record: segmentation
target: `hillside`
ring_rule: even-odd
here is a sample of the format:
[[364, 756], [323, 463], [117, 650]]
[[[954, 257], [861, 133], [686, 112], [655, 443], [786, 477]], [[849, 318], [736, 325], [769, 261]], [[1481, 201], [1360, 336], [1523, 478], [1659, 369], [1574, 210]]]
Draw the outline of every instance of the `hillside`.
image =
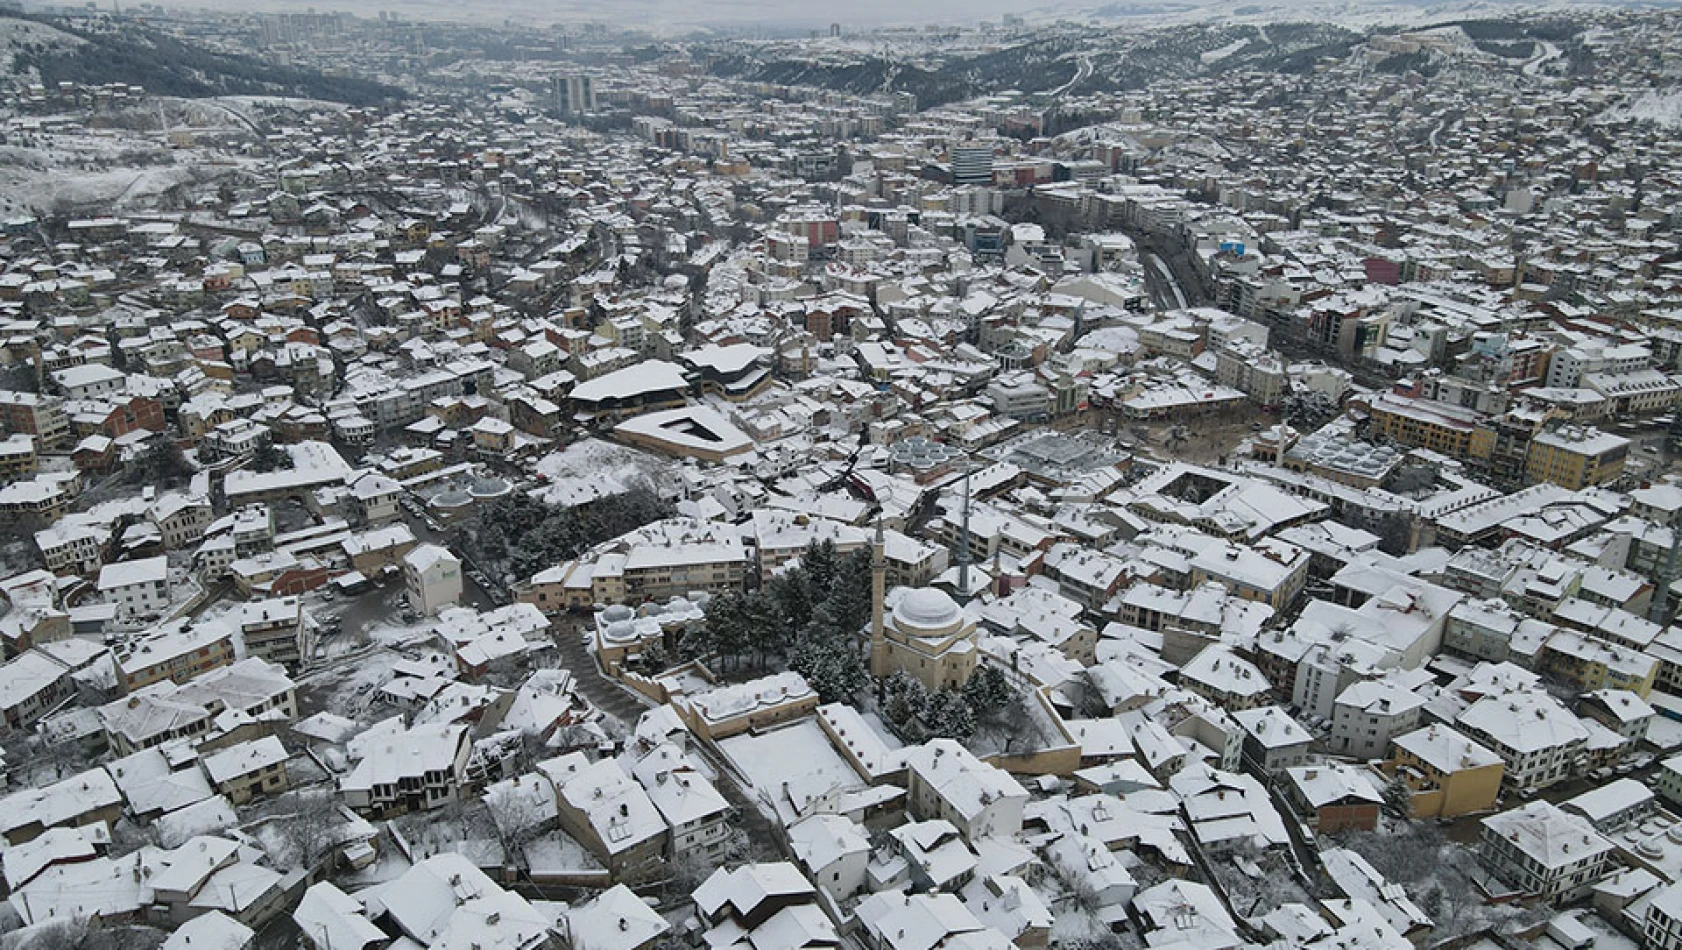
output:
[[1199, 26], [1095, 36], [1066, 34], [935, 62], [904, 63], [869, 54], [815, 60], [772, 46], [751, 54], [737, 50], [710, 59], [710, 70], [716, 75], [782, 84], [817, 86], [857, 94], [907, 92], [924, 108], [1005, 90], [1070, 95], [1138, 88], [1154, 80], [1213, 74], [1240, 68], [1303, 73], [1322, 56], [1344, 57], [1361, 38], [1359, 34], [1323, 24], [1275, 24], [1262, 29], [1251, 26]]
[[37, 81], [50, 85], [66, 81], [87, 84], [125, 83], [142, 86], [155, 95], [195, 97], [224, 95], [259, 95], [301, 97], [363, 106], [402, 97], [400, 90], [362, 79], [327, 76], [312, 70], [275, 65], [252, 57], [209, 51], [156, 31], [126, 23], [120, 32], [89, 32], [50, 17], [23, 17], [16, 14], [0, 14], [0, 54], [8, 67], [0, 82], [12, 83]]

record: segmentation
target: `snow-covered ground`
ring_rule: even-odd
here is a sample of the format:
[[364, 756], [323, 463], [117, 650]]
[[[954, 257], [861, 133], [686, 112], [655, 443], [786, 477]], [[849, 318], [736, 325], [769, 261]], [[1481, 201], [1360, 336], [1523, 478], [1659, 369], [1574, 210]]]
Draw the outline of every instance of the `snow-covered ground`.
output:
[[84, 40], [39, 22], [10, 18], [0, 18], [0, 75], [13, 75], [15, 51], [26, 46], [38, 46], [50, 48], [74, 48], [84, 44]]
[[1605, 118], [1616, 121], [1631, 120], [1647, 120], [1666, 128], [1682, 127], [1682, 87], [1650, 91], [1622, 105], [1609, 110], [1605, 114]]
[[1242, 38], [1217, 49], [1206, 51], [1200, 54], [1200, 60], [1204, 63], [1210, 63], [1217, 62], [1231, 56], [1250, 44], [1249, 38]]
[[158, 196], [182, 184], [211, 181], [238, 172], [245, 164], [229, 160], [222, 153], [203, 149], [189, 149], [163, 156], [169, 164], [129, 164], [125, 159], [146, 154], [149, 161], [160, 156], [142, 151], [150, 144], [125, 138], [105, 140], [95, 136], [55, 137], [45, 146], [0, 145], [0, 209], [10, 212], [26, 211], [39, 214], [80, 210], [122, 211], [145, 208]]
[[566, 507], [581, 505], [600, 498], [622, 493], [642, 483], [658, 488], [670, 482], [670, 466], [659, 458], [638, 450], [594, 439], [573, 444], [538, 461], [535, 471], [548, 482], [535, 493], [548, 504]]

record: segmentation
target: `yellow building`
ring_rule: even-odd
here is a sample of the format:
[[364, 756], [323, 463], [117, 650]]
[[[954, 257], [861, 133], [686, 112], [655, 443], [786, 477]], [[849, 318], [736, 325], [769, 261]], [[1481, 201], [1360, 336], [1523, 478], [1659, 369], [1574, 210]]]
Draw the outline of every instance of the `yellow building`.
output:
[[1375, 429], [1380, 433], [1404, 445], [1426, 448], [1457, 459], [1468, 459], [1472, 453], [1472, 442], [1481, 415], [1473, 411], [1432, 401], [1385, 394], [1373, 399], [1368, 410]]
[[1603, 689], [1629, 690], [1645, 699], [1652, 691], [1660, 660], [1645, 653], [1612, 643], [1569, 629], [1558, 629], [1544, 644], [1535, 667], [1537, 672], [1557, 678], [1576, 687], [1579, 692], [1592, 692]]
[[0, 481], [9, 482], [26, 478], [33, 475], [38, 469], [37, 455], [33, 437], [24, 433], [16, 433], [0, 442]]
[[883, 619], [879, 635], [872, 636], [872, 675], [885, 678], [902, 671], [917, 679], [930, 690], [961, 687], [975, 671], [979, 654], [976, 623], [967, 618], [953, 599], [936, 588], [903, 589], [892, 612]]
[[1392, 759], [1383, 766], [1388, 777], [1401, 779], [1412, 792], [1412, 813], [1415, 818], [1448, 818], [1489, 810], [1495, 806], [1504, 773], [1504, 762], [1499, 755], [1446, 726], [1432, 725], [1394, 739]]
[[1589, 427], [1565, 426], [1554, 430], [1538, 433], [1531, 441], [1526, 466], [1526, 477], [1531, 482], [1551, 482], [1572, 490], [1612, 482], [1622, 475], [1630, 443], [1627, 439]]

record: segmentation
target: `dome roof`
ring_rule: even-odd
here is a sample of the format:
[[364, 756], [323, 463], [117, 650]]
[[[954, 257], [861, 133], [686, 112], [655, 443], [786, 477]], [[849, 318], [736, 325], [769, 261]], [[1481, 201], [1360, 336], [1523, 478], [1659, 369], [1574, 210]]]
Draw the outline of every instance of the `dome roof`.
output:
[[956, 625], [961, 619], [961, 613], [957, 604], [944, 592], [931, 588], [920, 588], [904, 593], [893, 611], [896, 625], [902, 628], [911, 628], [919, 630], [941, 630]]

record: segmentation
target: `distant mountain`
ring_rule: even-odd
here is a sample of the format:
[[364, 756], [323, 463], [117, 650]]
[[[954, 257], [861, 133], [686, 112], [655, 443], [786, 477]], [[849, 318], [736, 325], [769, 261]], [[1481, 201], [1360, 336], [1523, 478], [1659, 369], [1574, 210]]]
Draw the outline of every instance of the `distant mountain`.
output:
[[1284, 23], [1260, 28], [1250, 25], [1197, 25], [1128, 33], [1124, 43], [1094, 42], [1093, 35], [1068, 32], [991, 51], [951, 57], [937, 64], [911, 65], [864, 53], [849, 55], [833, 50], [827, 60], [721, 47], [708, 63], [715, 75], [788, 85], [808, 85], [860, 94], [899, 92], [912, 94], [923, 108], [1007, 90], [1075, 95], [1139, 88], [1155, 80], [1210, 75], [1243, 68], [1290, 73], [1307, 72], [1321, 57], [1345, 57], [1364, 35], [1321, 23]]
[[13, 84], [30, 79], [50, 85], [65, 81], [87, 84], [125, 83], [142, 86], [153, 94], [184, 97], [231, 95], [267, 95], [297, 97], [363, 105], [402, 98], [403, 91], [368, 80], [324, 75], [314, 70], [276, 65], [248, 56], [210, 51], [157, 31], [126, 22], [101, 31], [79, 28], [60, 18], [0, 13], [0, 37], [10, 68], [0, 82]]

